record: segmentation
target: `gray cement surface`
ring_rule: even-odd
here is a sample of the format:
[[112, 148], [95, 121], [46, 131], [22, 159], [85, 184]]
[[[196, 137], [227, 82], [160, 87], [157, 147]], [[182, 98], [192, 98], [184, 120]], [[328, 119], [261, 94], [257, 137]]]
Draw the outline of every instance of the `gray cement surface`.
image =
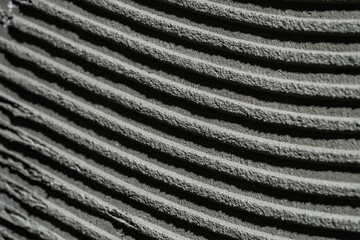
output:
[[347, 0], [318, 0], [313, 2], [298, 0], [249, 1], [245, 0], [78, 0], [14, 0], [0, 2], [0, 166], [0, 239], [297, 239], [360, 239], [360, 2]]

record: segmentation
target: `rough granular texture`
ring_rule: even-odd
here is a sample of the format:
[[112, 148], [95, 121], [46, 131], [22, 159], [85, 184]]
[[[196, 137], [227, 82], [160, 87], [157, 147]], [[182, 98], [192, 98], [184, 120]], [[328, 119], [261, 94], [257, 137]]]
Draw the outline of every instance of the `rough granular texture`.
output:
[[7, 1], [1, 0], [0, 19], [3, 25], [0, 34], [0, 239], [300, 239], [360, 239], [360, 0], [258, 0], [25, 0]]

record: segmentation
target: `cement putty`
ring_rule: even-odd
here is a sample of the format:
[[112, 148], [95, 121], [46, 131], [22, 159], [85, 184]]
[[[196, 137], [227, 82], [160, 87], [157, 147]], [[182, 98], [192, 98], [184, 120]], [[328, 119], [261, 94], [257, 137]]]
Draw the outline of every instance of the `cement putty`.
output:
[[[184, 0], [158, 0], [152, 5], [140, 0], [66, 1], [21, 0], [2, 4], [2, 20], [4, 24], [0, 38], [0, 139], [0, 190], [8, 198], [0, 198], [2, 238], [33, 237], [43, 239], [145, 239], [318, 239], [341, 238], [358, 239], [360, 235], [360, 164], [359, 71], [360, 60], [358, 35], [359, 7], [354, 1], [340, 1], [339, 10], [320, 10], [318, 6], [307, 13], [296, 8], [306, 3], [288, 3], [290, 10], [274, 6], [226, 1]], [[299, 36], [298, 40], [285, 40], [283, 32]], [[334, 1], [321, 1], [325, 9]], [[252, 30], [240, 32], [243, 25]]]

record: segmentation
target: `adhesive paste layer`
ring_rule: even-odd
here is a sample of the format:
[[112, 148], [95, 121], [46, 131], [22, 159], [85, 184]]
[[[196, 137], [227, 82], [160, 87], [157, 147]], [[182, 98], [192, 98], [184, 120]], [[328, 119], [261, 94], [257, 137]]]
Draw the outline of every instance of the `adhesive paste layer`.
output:
[[253, 239], [360, 239], [360, 2], [355, 0], [272, 0], [268, 1], [222, 0], [18, 0], [1, 2], [0, 68], [0, 239]]

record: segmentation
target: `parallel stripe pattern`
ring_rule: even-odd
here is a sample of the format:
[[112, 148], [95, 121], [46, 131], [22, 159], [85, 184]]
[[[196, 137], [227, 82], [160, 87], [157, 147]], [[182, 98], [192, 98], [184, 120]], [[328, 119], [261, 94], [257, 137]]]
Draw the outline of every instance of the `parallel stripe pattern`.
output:
[[201, 0], [100, 0], [16, 0], [0, 5], [1, 20], [4, 25], [0, 37], [0, 239], [229, 239], [360, 239], [360, 232], [360, 4], [356, 1], [320, 0], [313, 4], [300, 0], [269, 1]]

